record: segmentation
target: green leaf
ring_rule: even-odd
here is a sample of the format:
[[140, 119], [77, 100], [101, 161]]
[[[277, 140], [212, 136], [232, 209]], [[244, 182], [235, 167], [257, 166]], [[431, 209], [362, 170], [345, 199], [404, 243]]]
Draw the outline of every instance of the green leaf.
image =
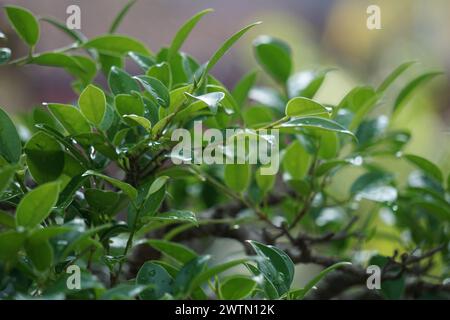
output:
[[86, 119], [79, 110], [75, 106], [62, 104], [50, 103], [51, 104], [46, 104], [52, 114], [71, 135], [91, 132], [91, 127]]
[[37, 183], [41, 184], [53, 181], [60, 177], [63, 172], [65, 164], [65, 157], [63, 149], [59, 143], [52, 137], [42, 132], [37, 132], [27, 143], [24, 148], [24, 152], [27, 156], [27, 162], [28, 168], [33, 178]]
[[246, 264], [246, 266], [254, 276], [258, 277], [262, 277], [262, 282], [259, 286], [262, 290], [266, 296], [266, 298], [273, 300], [279, 299], [280, 296], [276, 289], [274, 285], [268, 278], [265, 274], [261, 273], [259, 269], [254, 266], [250, 264]]
[[96, 49], [100, 53], [109, 56], [117, 57], [121, 57], [125, 56], [129, 52], [134, 52], [145, 55], [150, 56], [153, 54], [143, 43], [136, 39], [130, 37], [119, 35], [105, 35], [92, 39], [82, 45], [87, 49]]
[[225, 94], [222, 92], [212, 92], [214, 93], [210, 93], [200, 96], [194, 96], [188, 93], [186, 93], [186, 95], [198, 101], [202, 101], [211, 111], [213, 114], [217, 114], [218, 107], [221, 101], [225, 98]]
[[175, 279], [174, 286], [174, 294], [181, 298], [185, 297], [190, 291], [191, 285], [194, 280], [205, 268], [207, 264], [210, 259], [210, 256], [200, 256], [195, 258], [182, 267], [178, 273]]
[[292, 70], [291, 50], [285, 42], [268, 36], [259, 36], [254, 42], [254, 49], [257, 60], [264, 70], [279, 83], [285, 84], [291, 74]]
[[91, 170], [89, 170], [82, 175], [84, 176], [96, 176], [108, 182], [121, 190], [130, 197], [130, 199], [134, 200], [136, 199], [138, 194], [136, 189], [129, 184], [102, 174]]
[[114, 95], [123, 94], [131, 94], [133, 91], [140, 92], [139, 86], [136, 82], [128, 73], [123, 70], [115, 66], [111, 68], [108, 79], [109, 86], [111, 91]]
[[320, 281], [331, 272], [339, 268], [352, 265], [350, 262], [339, 262], [327, 268], [322, 271], [307, 284], [299, 293], [296, 298], [299, 299], [303, 299]]
[[442, 72], [429, 72], [431, 73], [426, 73], [418, 77], [406, 85], [399, 94], [394, 104], [394, 112], [398, 112], [398, 111], [401, 107], [411, 95], [419, 86], [427, 82], [437, 76], [442, 74]]
[[[146, 118], [132, 114], [133, 115], [124, 115], [123, 117], [128, 120], [130, 120], [138, 125], [142, 126], [146, 131], [150, 132], [151, 130], [151, 121]], [[127, 122], [130, 123], [130, 121]]]
[[109, 30], [110, 35], [111, 34], [115, 33], [117, 29], [120, 25], [122, 21], [129, 11], [135, 4], [138, 1], [136, 0], [131, 0], [126, 4], [118, 14], [113, 21]]
[[120, 194], [116, 192], [107, 191], [95, 189], [86, 189], [85, 193], [85, 197], [87, 202], [91, 208], [102, 214], [107, 214], [113, 216], [116, 211], [115, 209], [120, 205]]
[[181, 263], [185, 264], [197, 257], [196, 253], [190, 249], [180, 244], [162, 240], [149, 240], [148, 242], [150, 246]]
[[293, 75], [289, 78], [287, 83], [288, 95], [291, 98], [298, 97], [298, 96], [307, 98], [312, 99], [316, 94], [321, 87], [328, 73], [334, 69], [325, 69], [327, 70], [315, 71], [306, 71], [298, 73]]
[[14, 124], [5, 111], [0, 107], [0, 154], [4, 159], [10, 163], [17, 163], [21, 157], [22, 147], [19, 135]]
[[272, 109], [268, 107], [264, 106], [252, 106], [252, 107], [244, 111], [242, 116], [244, 120], [245, 125], [250, 128], [260, 128], [273, 122], [274, 120], [274, 113]]
[[57, 52], [45, 52], [47, 53], [42, 53], [33, 57], [29, 62], [29, 64], [34, 64], [42, 66], [56, 67], [65, 68], [78, 68], [82, 69], [82, 66], [78, 62], [78, 61], [71, 56], [63, 53]]
[[254, 241], [249, 241], [249, 242], [259, 257], [264, 258], [258, 262], [258, 268], [274, 285], [280, 295], [285, 294], [290, 288], [294, 278], [295, 269], [294, 268], [294, 264], [288, 255], [282, 251], [272, 246], [267, 246], [261, 243]]
[[198, 13], [188, 20], [179, 30], [174, 38], [170, 47], [168, 51], [167, 57], [167, 61], [171, 62], [175, 55], [181, 48], [183, 44], [193, 29], [198, 23], [204, 15], [214, 11], [211, 9], [207, 9]]
[[51, 211], [56, 204], [58, 199], [60, 184], [59, 182], [52, 182], [40, 186], [26, 194], [20, 202], [17, 208], [16, 217], [16, 224], [18, 227], [33, 228], [38, 225], [47, 218]]
[[245, 258], [237, 259], [213, 266], [198, 274], [192, 282], [190, 286], [190, 291], [194, 290], [205, 282], [218, 275], [230, 269], [248, 262], [255, 259], [250, 257]]
[[425, 174], [430, 176], [437, 180], [438, 182], [443, 183], [444, 179], [442, 172], [439, 168], [439, 167], [430, 161], [422, 157], [410, 154], [407, 154], [402, 157], [404, 158], [408, 161], [422, 170]]
[[60, 22], [53, 18], [49, 17], [43, 17], [38, 20], [46, 22], [67, 34], [69, 37], [78, 42], [81, 43], [85, 42], [86, 38], [86, 37], [77, 30], [73, 30], [67, 27], [65, 23]]
[[302, 128], [315, 129], [335, 132], [351, 136], [352, 138], [356, 139], [355, 135], [351, 132], [338, 123], [332, 120], [327, 119], [318, 117], [301, 117], [297, 118], [294, 118], [289, 121], [282, 124], [275, 128]]
[[166, 86], [160, 81], [158, 79], [146, 76], [137, 76], [139, 77], [134, 77], [144, 88], [155, 100], [158, 104], [164, 108], [168, 108], [170, 105], [170, 95], [168, 90]]
[[362, 198], [378, 202], [386, 203], [390, 203], [396, 200], [398, 195], [397, 189], [389, 184], [391, 183], [393, 178], [390, 174], [385, 174], [381, 172], [374, 171], [365, 174], [356, 179], [352, 185], [350, 190], [351, 194], [356, 196], [357, 199]]
[[[116, 96], [114, 101], [115, 107], [118, 113], [122, 116], [130, 115], [143, 116], [145, 111], [145, 107], [141, 96], [134, 92], [135, 93], [130, 95], [128, 94], [120, 94]], [[130, 123], [134, 124], [134, 120]]]
[[165, 62], [162, 63], [153, 65], [147, 70], [146, 75], [150, 77], [155, 78], [162, 82], [167, 89], [170, 89], [172, 86], [172, 74], [171, 69], [169, 64]]
[[6, 165], [8, 166], [0, 167], [0, 194], [7, 188], [8, 188], [13, 179], [14, 176], [17, 169], [17, 167], [12, 165]]
[[128, 57], [132, 59], [145, 73], [151, 67], [156, 64], [156, 61], [152, 57], [145, 55], [140, 54], [135, 52], [129, 52], [128, 55]]
[[415, 61], [410, 61], [402, 64], [395, 69], [380, 85], [377, 90], [378, 93], [382, 93], [386, 91], [395, 81], [398, 77], [399, 77], [408, 69], [417, 62]]
[[265, 175], [261, 174], [261, 168], [259, 168], [256, 172], [255, 178], [258, 186], [264, 194], [265, 193], [266, 193], [273, 189], [274, 186], [276, 181], [276, 175]]
[[220, 289], [220, 294], [223, 299], [228, 300], [242, 300], [246, 298], [251, 295], [255, 288], [257, 284], [253, 279], [243, 276], [235, 276], [228, 278], [221, 284]]
[[162, 298], [166, 294], [172, 294], [173, 279], [165, 269], [159, 265], [151, 262], [146, 262], [141, 268], [138, 273], [136, 277], [136, 284], [139, 285], [152, 286], [144, 291], [138, 296], [143, 300], [157, 300]]
[[89, 85], [81, 94], [79, 100], [79, 104], [81, 111], [86, 118], [92, 123], [98, 127], [102, 122], [104, 118], [106, 111], [106, 98], [103, 90], [93, 85]]
[[243, 106], [248, 98], [250, 90], [252, 89], [256, 82], [258, 72], [256, 71], [252, 71], [246, 75], [237, 83], [232, 92], [232, 94], [237, 104], [241, 107]]
[[7, 48], [0, 48], [0, 65], [6, 64], [10, 59], [11, 57], [11, 49]]
[[34, 16], [32, 12], [27, 9], [21, 7], [15, 6], [4, 6], [5, 11], [9, 21], [14, 29], [22, 40], [31, 47], [35, 46], [39, 40], [40, 33], [40, 29], [39, 24], [37, 20]]
[[286, 111], [285, 112], [287, 116], [292, 117], [310, 116], [325, 115], [329, 114], [328, 110], [322, 105], [310, 99], [301, 97], [297, 97], [289, 101], [286, 107]]
[[148, 191], [147, 198], [149, 197], [158, 191], [164, 186], [166, 185], [170, 178], [167, 176], [160, 176], [153, 182]]
[[17, 254], [21, 248], [26, 238], [26, 233], [20, 233], [16, 231], [8, 231], [6, 232], [0, 233], [0, 261], [12, 261], [16, 260]]
[[172, 210], [173, 211], [158, 214], [153, 217], [152, 216], [152, 220], [160, 221], [164, 221], [180, 223], [186, 222], [187, 223], [191, 223], [197, 225], [198, 223], [195, 213], [194, 213], [190, 211]]
[[250, 183], [251, 175], [251, 166], [248, 164], [227, 164], [225, 167], [224, 176], [225, 184], [233, 190], [237, 192], [244, 192], [248, 187]]
[[48, 241], [34, 241], [30, 239], [25, 243], [25, 248], [27, 255], [33, 263], [37, 270], [41, 271], [45, 271], [51, 267], [53, 263], [53, 258], [54, 254], [51, 246]]
[[291, 179], [295, 180], [299, 180], [303, 179], [306, 175], [311, 165], [312, 161], [312, 157], [298, 141], [293, 141], [287, 149], [282, 160], [282, 164], [285, 171], [290, 175]]
[[230, 48], [246, 33], [252, 28], [255, 26], [260, 24], [262, 22], [259, 22], [252, 24], [244, 28], [229, 38], [213, 55], [207, 64], [204, 71], [204, 74], [207, 74], [217, 63]]

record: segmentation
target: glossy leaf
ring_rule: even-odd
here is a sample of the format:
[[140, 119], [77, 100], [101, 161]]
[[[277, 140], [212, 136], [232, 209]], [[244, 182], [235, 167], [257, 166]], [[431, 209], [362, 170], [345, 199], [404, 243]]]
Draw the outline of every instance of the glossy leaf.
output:
[[146, 75], [152, 78], [155, 78], [162, 82], [166, 88], [169, 89], [172, 87], [172, 72], [169, 64], [165, 62], [157, 64], [156, 64], [148, 68]]
[[204, 270], [207, 264], [210, 259], [210, 256], [199, 256], [190, 261], [185, 265], [181, 268], [176, 277], [174, 283], [174, 293], [179, 297], [184, 297], [189, 291], [192, 283], [196, 276]]
[[108, 79], [109, 87], [114, 95], [125, 94], [131, 94], [133, 91], [140, 92], [139, 86], [136, 82], [128, 73], [121, 69], [116, 67], [112, 67]]
[[59, 143], [52, 137], [42, 132], [38, 132], [28, 141], [24, 148], [24, 151], [27, 156], [27, 165], [34, 180], [40, 184], [56, 180], [63, 172], [65, 163], [65, 157], [63, 149]]
[[154, 99], [160, 105], [164, 108], [168, 108], [170, 104], [170, 95], [168, 90], [164, 84], [160, 81], [158, 79], [146, 76], [139, 76], [135, 78]]
[[136, 277], [136, 284], [139, 285], [152, 286], [140, 293], [139, 297], [144, 300], [157, 300], [163, 297], [166, 293], [170, 294], [172, 293], [173, 279], [164, 268], [157, 264], [150, 262], [146, 262], [141, 268], [138, 273]]
[[[146, 118], [132, 114], [133, 115], [126, 115], [122, 116], [127, 120], [130, 120], [136, 124], [141, 126], [149, 132], [151, 131], [151, 121]], [[127, 122], [130, 123], [130, 121]]]
[[249, 241], [249, 242], [257, 254], [263, 259], [258, 262], [258, 268], [274, 285], [280, 295], [284, 294], [289, 290], [293, 280], [294, 274], [294, 264], [287, 254], [273, 247], [264, 245], [264, 244], [254, 241]]
[[142, 98], [139, 94], [120, 94], [115, 97], [114, 103], [116, 110], [121, 116], [134, 115], [139, 116], [143, 116], [145, 111], [145, 107]]
[[26, 194], [17, 207], [16, 218], [16, 225], [19, 227], [32, 228], [38, 225], [46, 219], [57, 202], [59, 193], [59, 182], [54, 182], [46, 184], [40, 186]]
[[194, 96], [187, 93], [185, 94], [192, 98], [196, 100], [201, 101], [210, 109], [213, 114], [216, 114], [220, 103], [225, 97], [225, 94], [221, 92], [212, 92], [214, 93], [210, 93], [200, 96]]
[[92, 123], [97, 126], [100, 126], [104, 118], [106, 111], [106, 98], [104, 92], [99, 88], [93, 85], [89, 85], [81, 94], [79, 100], [79, 104], [81, 111], [86, 118]]
[[294, 117], [313, 116], [323, 115], [328, 116], [328, 110], [322, 105], [310, 99], [301, 97], [297, 97], [289, 101], [286, 107], [286, 115], [290, 117]]
[[318, 117], [300, 117], [298, 118], [294, 118], [276, 127], [279, 128], [302, 128], [315, 129], [329, 131], [352, 136], [355, 139], [355, 135], [350, 131], [345, 128], [338, 123], [332, 120], [327, 119]]
[[51, 103], [47, 105], [50, 111], [61, 124], [70, 134], [74, 135], [79, 134], [86, 133], [91, 131], [91, 127], [86, 119], [82, 114], [79, 109], [71, 105], [68, 105]]

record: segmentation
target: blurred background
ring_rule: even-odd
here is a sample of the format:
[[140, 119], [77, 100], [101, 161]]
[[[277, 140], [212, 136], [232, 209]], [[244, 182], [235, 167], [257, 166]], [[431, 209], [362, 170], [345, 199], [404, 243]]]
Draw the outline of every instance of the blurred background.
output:
[[[337, 103], [354, 85], [369, 84], [376, 85], [394, 68], [404, 61], [416, 60], [420, 62], [413, 71], [443, 70], [447, 75], [427, 86], [403, 113], [396, 119], [396, 123], [415, 132], [411, 150], [439, 162], [446, 170], [450, 169], [450, 161], [445, 161], [449, 154], [447, 149], [441, 146], [449, 145], [450, 131], [450, 92], [447, 79], [450, 72], [450, 0], [399, 0], [395, 1], [365, 0], [187, 0], [140, 0], [132, 9], [120, 28], [118, 32], [131, 35], [145, 42], [154, 51], [169, 43], [180, 25], [193, 14], [205, 8], [215, 8], [215, 13], [207, 16], [194, 31], [183, 49], [196, 57], [202, 62], [206, 61], [223, 40], [246, 24], [260, 20], [264, 23], [256, 28], [240, 42], [220, 63], [214, 71], [218, 78], [230, 87], [245, 73], [256, 66], [252, 52], [251, 42], [260, 34], [266, 34], [286, 40], [293, 48], [296, 71], [311, 68], [337, 67], [337, 71], [330, 73], [325, 85], [317, 98], [325, 103]], [[0, 105], [12, 113], [24, 111], [45, 101], [56, 102], [69, 102], [76, 97], [70, 88], [71, 77], [56, 69], [30, 66], [26, 68], [0, 68]], [[26, 7], [40, 16], [51, 16], [65, 22], [68, 16], [65, 11], [69, 5], [78, 4], [81, 9], [81, 30], [88, 38], [105, 33], [116, 14], [128, 0], [0, 0], [0, 4], [14, 4]], [[69, 44], [69, 38], [48, 24], [42, 23], [42, 38], [37, 48], [37, 52], [55, 49]], [[2, 9], [0, 16], [0, 29], [9, 36], [7, 46], [13, 48], [14, 58], [26, 54], [26, 48], [9, 28]], [[366, 23], [368, 15], [365, 10], [373, 3], [381, 8], [382, 30], [368, 30]]]
[[[258, 35], [265, 34], [283, 39], [290, 44], [293, 50], [296, 71], [332, 67], [337, 70], [330, 73], [316, 99], [324, 103], [336, 104], [356, 85], [377, 85], [397, 66], [403, 62], [413, 60], [420, 61], [397, 84], [384, 102], [387, 107], [381, 111], [390, 110], [397, 93], [407, 82], [424, 71], [441, 70], [445, 75], [424, 86], [393, 121], [390, 126], [410, 129], [413, 137], [407, 151], [426, 157], [437, 163], [446, 175], [450, 170], [450, 18], [450, 1], [446, 0], [383, 0], [156, 0], [140, 0], [131, 10], [118, 31], [133, 36], [143, 41], [156, 53], [161, 46], [168, 45], [181, 24], [198, 11], [208, 8], [215, 8], [215, 13], [205, 16], [182, 49], [204, 63], [226, 38], [247, 24], [257, 21], [264, 23], [248, 33], [224, 58], [212, 72], [230, 88], [248, 71], [257, 68], [252, 51], [252, 42]], [[13, 114], [18, 114], [46, 102], [71, 103], [77, 98], [70, 85], [72, 80], [65, 72], [52, 68], [30, 66], [25, 68], [7, 67], [0, 68], [0, 106]], [[81, 30], [86, 36], [91, 37], [105, 33], [118, 11], [126, 4], [128, 0], [0, 0], [0, 5], [11, 4], [23, 6], [41, 16], [52, 16], [65, 23], [68, 16], [65, 11], [69, 5], [77, 4], [81, 9]], [[62, 33], [47, 24], [41, 24], [42, 36], [36, 52], [55, 49], [69, 44], [70, 40]], [[26, 48], [8, 26], [2, 9], [0, 13], [0, 28], [8, 37], [8, 41], [0, 44], [11, 48], [15, 58], [26, 55]], [[381, 30], [367, 30], [367, 7], [374, 4], [381, 8]], [[397, 174], [405, 180], [412, 167], [387, 162]], [[347, 189], [352, 180], [346, 176], [341, 179], [336, 189]], [[381, 251], [393, 249], [391, 245], [380, 246], [379, 242], [369, 246]], [[271, 81], [261, 77], [259, 84]]]

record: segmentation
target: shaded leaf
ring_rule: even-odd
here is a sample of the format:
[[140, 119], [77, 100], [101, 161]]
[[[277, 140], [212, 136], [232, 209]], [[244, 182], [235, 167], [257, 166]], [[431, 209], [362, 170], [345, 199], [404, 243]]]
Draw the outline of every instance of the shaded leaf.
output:
[[53, 208], [56, 204], [58, 199], [60, 185], [59, 182], [52, 182], [40, 186], [26, 194], [17, 207], [16, 218], [16, 225], [19, 227], [32, 228], [38, 225], [47, 218]]

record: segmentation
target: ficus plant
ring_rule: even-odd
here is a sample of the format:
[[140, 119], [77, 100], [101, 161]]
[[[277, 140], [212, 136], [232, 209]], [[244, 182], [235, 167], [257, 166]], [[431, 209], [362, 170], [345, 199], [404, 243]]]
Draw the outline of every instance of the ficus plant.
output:
[[[258, 23], [247, 26], [226, 40], [207, 62], [202, 63], [181, 50], [191, 31], [210, 10], [200, 12], [183, 24], [170, 45], [155, 53], [138, 39], [115, 33], [134, 0], [118, 14], [108, 33], [91, 39], [51, 18], [37, 17], [24, 7], [8, 6], [2, 8], [11, 26], [29, 50], [28, 56], [13, 58], [10, 48], [0, 48], [0, 64], [21, 67], [36, 65], [63, 69], [75, 79], [72, 86], [80, 98], [68, 104], [47, 102], [27, 115], [13, 117], [0, 108], [0, 299], [288, 299], [353, 297], [358, 298], [449, 298], [450, 177], [446, 177], [439, 167], [423, 157], [403, 152], [411, 137], [409, 131], [390, 127], [390, 120], [403, 108], [416, 89], [440, 73], [428, 72], [408, 82], [393, 101], [384, 97], [415, 63], [407, 62], [397, 68], [378, 86], [365, 85], [353, 88], [338, 105], [324, 105], [314, 99], [331, 69], [294, 73], [294, 62], [289, 44], [269, 36], [260, 36], [253, 43], [255, 57], [261, 69], [246, 74], [231, 91], [209, 73], [234, 44]], [[237, 163], [214, 165], [186, 163], [175, 165], [170, 157], [174, 144], [171, 133], [181, 128], [192, 132], [195, 120], [222, 131], [230, 128], [251, 129], [258, 135], [261, 130], [279, 130], [280, 169], [277, 174], [263, 175], [261, 164]], [[73, 43], [50, 52], [36, 52], [41, 23], [47, 23], [65, 33]], [[243, 245], [242, 253], [222, 261], [204, 250], [207, 244], [218, 238], [234, 239]], [[395, 249], [392, 255], [372, 254], [363, 259], [366, 243], [387, 238]], [[315, 264], [323, 270], [303, 286], [297, 285], [298, 265]], [[413, 169], [406, 184], [384, 160], [401, 166], [408, 163]], [[373, 289], [368, 284], [367, 266], [379, 266], [381, 287]], [[380, 226], [379, 213], [390, 215], [395, 233], [387, 235]], [[258, 74], [266, 74], [273, 86], [259, 86]], [[339, 187], [345, 174], [345, 180], [351, 180], [349, 191]], [[135, 63], [134, 72], [125, 70], [125, 62]], [[6, 36], [0, 32], [2, 46], [7, 46]], [[27, 138], [17, 132], [30, 132]]]

